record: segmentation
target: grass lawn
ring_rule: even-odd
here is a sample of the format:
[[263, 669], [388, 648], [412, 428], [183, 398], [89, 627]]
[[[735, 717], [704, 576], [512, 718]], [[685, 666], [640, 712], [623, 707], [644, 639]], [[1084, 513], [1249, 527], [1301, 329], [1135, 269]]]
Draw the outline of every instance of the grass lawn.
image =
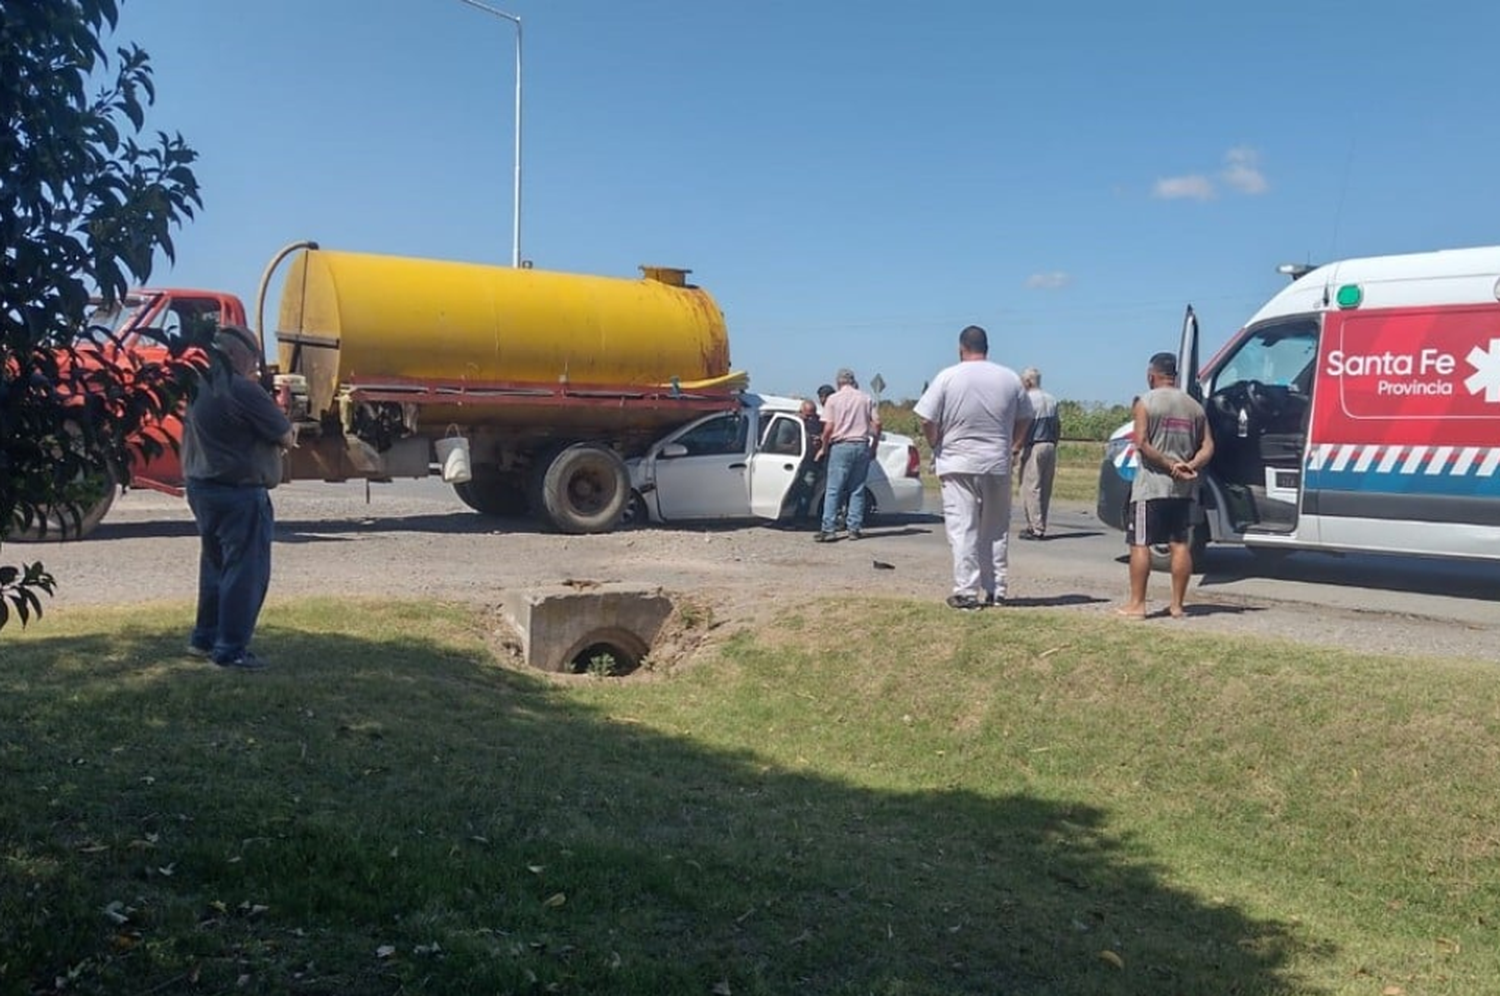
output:
[[185, 607], [56, 613], [0, 638], [0, 993], [363, 993], [860, 994], [1341, 994], [1379, 996], [1492, 993], [1500, 986], [1500, 672], [1478, 663], [1346, 655], [1041, 610], [960, 614], [913, 602], [814, 603], [761, 633], [725, 634], [721, 649], [671, 673], [553, 681], [494, 665], [483, 619], [458, 606], [329, 602], [272, 605], [257, 645], [277, 666], [264, 674], [234, 674], [176, 655], [190, 620]]
[[1087, 502], [1091, 505], [1097, 501], [1100, 464], [1103, 458], [1105, 444], [1101, 442], [1061, 442], [1058, 447], [1057, 467], [1053, 487], [1053, 495], [1055, 499]]

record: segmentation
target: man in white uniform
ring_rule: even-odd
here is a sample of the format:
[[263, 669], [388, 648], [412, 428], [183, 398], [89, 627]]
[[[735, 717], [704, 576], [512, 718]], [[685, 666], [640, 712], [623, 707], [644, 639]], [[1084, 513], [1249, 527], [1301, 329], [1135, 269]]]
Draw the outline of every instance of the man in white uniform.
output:
[[935, 453], [935, 469], [940, 481], [946, 531], [953, 555], [954, 585], [946, 604], [956, 609], [970, 610], [1002, 602], [1007, 592], [1007, 550], [1011, 497], [1010, 467], [1014, 440], [1027, 438], [1034, 412], [1018, 374], [989, 360], [987, 334], [982, 327], [968, 326], [959, 335], [959, 363], [938, 373], [915, 407], [925, 437]]

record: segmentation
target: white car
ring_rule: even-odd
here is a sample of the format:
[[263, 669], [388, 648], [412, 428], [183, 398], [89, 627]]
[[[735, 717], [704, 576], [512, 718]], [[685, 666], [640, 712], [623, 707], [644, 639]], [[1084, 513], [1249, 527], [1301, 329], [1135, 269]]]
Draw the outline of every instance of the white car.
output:
[[[627, 461], [633, 489], [622, 524], [665, 523], [699, 520], [761, 519], [775, 521], [791, 515], [788, 499], [805, 455], [805, 434], [797, 399], [746, 393], [739, 411], [710, 414], [670, 433], [652, 445], [643, 456]], [[884, 432], [866, 481], [866, 514], [912, 514], [922, 511], [923, 499], [919, 453], [910, 437]], [[812, 496], [813, 515], [821, 508], [822, 494]]]

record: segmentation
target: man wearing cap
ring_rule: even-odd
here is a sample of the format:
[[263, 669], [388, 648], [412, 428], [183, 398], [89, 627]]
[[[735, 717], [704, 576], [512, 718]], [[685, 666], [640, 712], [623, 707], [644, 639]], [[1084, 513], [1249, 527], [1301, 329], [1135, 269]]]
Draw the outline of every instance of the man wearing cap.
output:
[[826, 461], [826, 480], [821, 527], [814, 537], [815, 542], [833, 541], [841, 497], [848, 495], [848, 508], [845, 523], [849, 540], [860, 540], [865, 512], [865, 485], [870, 460], [878, 445], [882, 426], [872, 397], [859, 390], [853, 371], [844, 367], [838, 371], [835, 380], [838, 388], [825, 399], [823, 407], [823, 445], [818, 458]]
[[1004, 603], [1008, 582], [1008, 538], [1011, 501], [1011, 461], [1014, 441], [1028, 437], [1034, 411], [1020, 379], [1014, 371], [989, 360], [987, 332], [979, 326], [967, 326], [959, 335], [959, 363], [940, 370], [914, 408], [934, 454], [935, 469], [940, 481], [945, 528], [953, 557], [953, 590], [946, 604], [961, 611]]
[[1175, 619], [1185, 615], [1184, 600], [1192, 569], [1190, 538], [1192, 505], [1199, 470], [1211, 460], [1215, 448], [1202, 405], [1177, 386], [1177, 359], [1172, 353], [1164, 352], [1153, 355], [1147, 370], [1149, 390], [1134, 403], [1134, 439], [1140, 462], [1133, 483], [1125, 534], [1130, 552], [1130, 598], [1117, 612], [1127, 618], [1140, 619], [1146, 616], [1146, 595], [1151, 565], [1150, 546], [1167, 543], [1171, 552], [1171, 597], [1168, 612]]
[[248, 648], [270, 581], [273, 513], [268, 490], [281, 482], [282, 450], [295, 445], [295, 434], [287, 417], [255, 379], [261, 352], [254, 334], [241, 326], [224, 326], [213, 340], [229, 369], [214, 364], [201, 378], [184, 417], [181, 453], [188, 501], [200, 535], [199, 588], [195, 625], [189, 639], [188, 652], [225, 667], [252, 670], [266, 666]]

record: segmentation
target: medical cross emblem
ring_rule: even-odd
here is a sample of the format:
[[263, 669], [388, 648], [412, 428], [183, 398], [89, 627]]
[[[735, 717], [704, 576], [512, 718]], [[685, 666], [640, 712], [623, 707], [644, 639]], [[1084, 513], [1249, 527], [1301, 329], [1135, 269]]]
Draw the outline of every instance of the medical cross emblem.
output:
[[1465, 359], [1476, 371], [1464, 381], [1467, 389], [1473, 394], [1483, 393], [1485, 402], [1500, 402], [1500, 338], [1490, 340], [1487, 352], [1476, 345]]

